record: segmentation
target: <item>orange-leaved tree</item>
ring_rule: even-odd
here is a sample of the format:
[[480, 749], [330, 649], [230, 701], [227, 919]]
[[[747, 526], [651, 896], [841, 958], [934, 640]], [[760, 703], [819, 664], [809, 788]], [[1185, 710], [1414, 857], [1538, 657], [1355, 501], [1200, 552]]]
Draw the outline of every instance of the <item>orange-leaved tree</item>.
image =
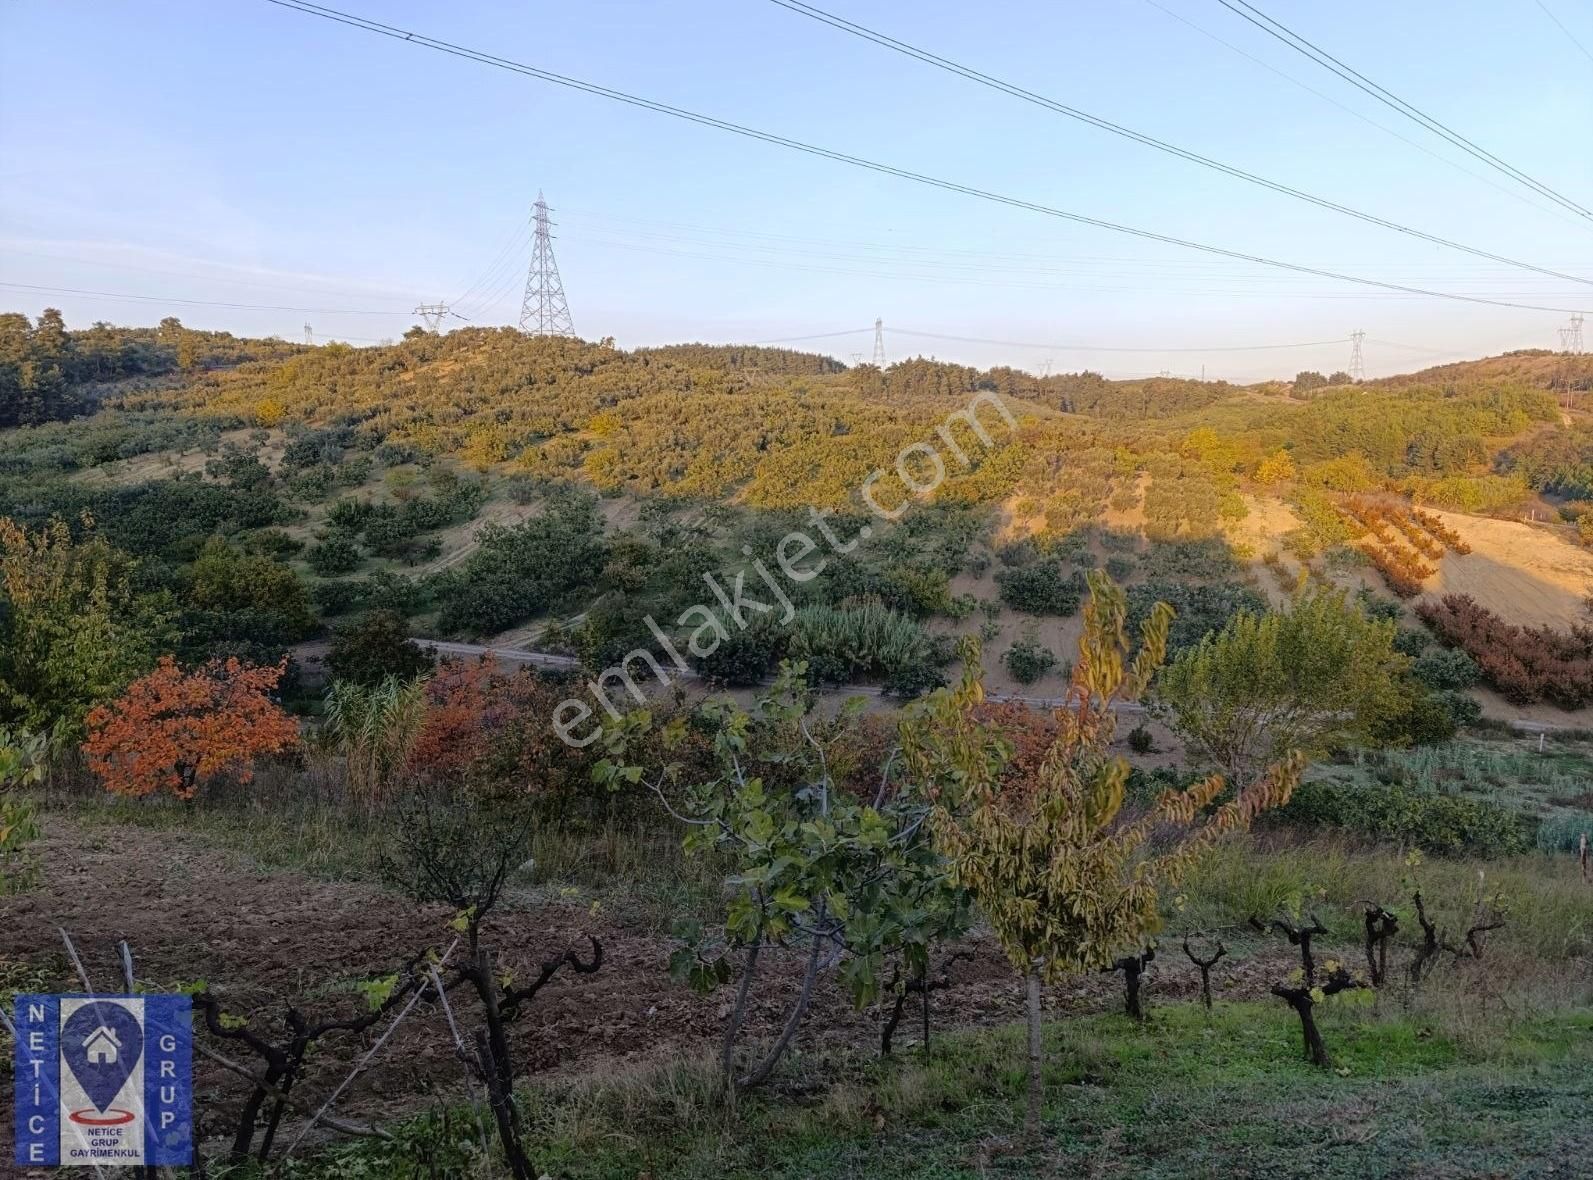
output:
[[184, 673], [171, 656], [162, 657], [153, 671], [132, 683], [118, 699], [93, 709], [87, 717], [88, 737], [83, 746], [91, 768], [113, 792], [140, 798], [164, 789], [185, 800], [191, 799], [201, 783], [227, 771], [248, 782], [257, 757], [286, 751], [298, 744], [298, 725], [270, 698], [286, 666], [246, 666], [234, 658], [212, 662]]

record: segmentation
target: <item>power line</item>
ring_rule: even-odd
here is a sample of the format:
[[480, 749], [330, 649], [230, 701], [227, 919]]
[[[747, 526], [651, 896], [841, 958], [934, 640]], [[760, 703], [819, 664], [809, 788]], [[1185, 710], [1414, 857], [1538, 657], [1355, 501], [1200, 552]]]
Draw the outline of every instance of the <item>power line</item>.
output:
[[1593, 54], [1547, 6], [1542, 0], [1535, 0], [1538, 6], [1544, 13], [1561, 31], [1582, 54], [1593, 61]]
[[1053, 342], [1043, 343], [1003, 340], [918, 331], [893, 326], [892, 332], [904, 336], [953, 342], [1055, 351], [1155, 354], [1221, 353], [1282, 350], [1332, 345], [1343, 346], [1343, 338], [1305, 342], [1232, 346], [1175, 347], [1166, 348], [1152, 347], [1106, 346]]
[[873, 328], [862, 328], [854, 330], [847, 330], [788, 337], [768, 339], [750, 342], [755, 345], [767, 345], [837, 338], [872, 332]]
[[284, 311], [325, 314], [370, 315], [406, 315], [411, 313], [397, 309], [361, 309], [265, 305], [189, 299], [160, 296], [146, 296], [95, 290], [65, 288], [8, 282], [0, 282], [0, 287], [56, 294], [86, 295], [117, 300], [216, 307], [237, 310]]
[[1539, 211], [1563, 218], [1563, 213], [1557, 209], [1540, 204], [1513, 187], [1507, 187], [1408, 137], [1325, 93], [1215, 34], [1155, 0], [1144, 0], [1147, 4], [1210, 40], [1293, 85], [1450, 168]]
[[1005, 195], [806, 143], [502, 58], [300, 0], [266, 0], [272, 4], [429, 49], [541, 80], [657, 113], [839, 163], [1004, 206], [1210, 254], [1334, 280], [1446, 300], [1564, 314], [1570, 309], [1443, 292], [1371, 279], [1223, 248], [1104, 220]]
[[1364, 76], [1244, 0], [1216, 0], [1221, 5], [1364, 92], [1481, 161], [1575, 214], [1593, 221], [1593, 213], [1545, 184], [1532, 178]]
[[1366, 223], [1489, 260], [1562, 279], [1593, 286], [1593, 280], [1479, 249], [1339, 203], [1211, 158], [1068, 105], [902, 41], [799, 0], [770, 0], [772, 4], [957, 76], [1148, 147], [1229, 176]]

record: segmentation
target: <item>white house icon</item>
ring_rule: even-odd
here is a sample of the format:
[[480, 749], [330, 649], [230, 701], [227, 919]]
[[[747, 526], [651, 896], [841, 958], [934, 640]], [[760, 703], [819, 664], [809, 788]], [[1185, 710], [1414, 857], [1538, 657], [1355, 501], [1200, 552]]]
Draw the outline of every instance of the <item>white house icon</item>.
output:
[[113, 1064], [117, 1061], [120, 1044], [115, 1032], [101, 1024], [82, 1041], [88, 1061], [97, 1064]]

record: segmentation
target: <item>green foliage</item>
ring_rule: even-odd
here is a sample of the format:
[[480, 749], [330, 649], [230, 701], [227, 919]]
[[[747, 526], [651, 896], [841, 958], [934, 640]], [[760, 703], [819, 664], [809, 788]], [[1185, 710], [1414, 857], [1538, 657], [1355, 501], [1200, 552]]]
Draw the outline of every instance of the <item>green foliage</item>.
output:
[[1325, 826], [1344, 829], [1364, 836], [1441, 854], [1492, 857], [1522, 853], [1533, 846], [1535, 825], [1517, 813], [1494, 803], [1430, 792], [1395, 784], [1357, 784], [1329, 781], [1311, 781], [1298, 786], [1291, 801], [1277, 814], [1281, 821], [1298, 826]]
[[368, 806], [376, 803], [388, 792], [407, 762], [416, 741], [425, 712], [424, 682], [419, 679], [405, 680], [390, 675], [371, 685], [349, 680], [334, 681], [326, 695], [324, 734], [347, 760], [349, 782], [357, 799]]
[[1411, 674], [1420, 682], [1435, 690], [1464, 690], [1472, 687], [1480, 681], [1481, 671], [1476, 662], [1466, 653], [1460, 649], [1433, 646], [1422, 652], [1411, 664]]
[[1199, 759], [1243, 780], [1292, 749], [1312, 754], [1371, 739], [1388, 716], [1399, 711], [1405, 701], [1401, 680], [1408, 662], [1392, 648], [1394, 623], [1372, 621], [1340, 592], [1315, 591], [1297, 598], [1285, 611], [1241, 614], [1219, 633], [1207, 637], [1162, 670], [1155, 687], [1155, 702]]
[[1036, 615], [1070, 616], [1078, 612], [1084, 588], [1084, 578], [1076, 572], [1065, 574], [1059, 562], [1045, 560], [1000, 570], [995, 574], [1001, 600], [1013, 609]]
[[1002, 658], [1009, 671], [1018, 682], [1025, 685], [1034, 684], [1057, 665], [1057, 656], [1031, 636], [1025, 636], [1013, 644]]
[[[899, 959], [915, 976], [927, 972], [931, 945], [968, 928], [967, 895], [951, 883], [945, 863], [934, 850], [925, 821], [930, 805], [910, 780], [881, 787], [871, 803], [841, 788], [837, 776], [856, 746], [862, 701], [856, 698], [831, 722], [812, 714], [802, 663], [783, 662], [776, 684], [751, 713], [714, 701], [700, 708], [700, 723], [712, 734], [714, 770], [704, 777], [673, 761], [646, 777], [643, 766], [623, 764], [638, 737], [652, 728], [651, 716], [639, 713], [604, 732], [609, 755], [593, 771], [595, 780], [616, 787], [644, 782], [689, 828], [684, 847], [693, 855], [720, 857], [727, 866], [725, 918], [713, 941], [721, 950], [705, 946], [701, 930], [682, 925], [684, 944], [670, 961], [673, 975], [708, 990], [732, 978], [722, 954], [743, 950], [745, 986], [749, 986], [763, 948], [805, 943], [808, 980], [790, 1026], [800, 1023], [823, 950], [841, 951], [840, 981], [860, 1008], [880, 998], [886, 983], [883, 968], [888, 959]], [[735, 1005], [726, 1039], [725, 1071], [744, 1014], [744, 1001]], [[683, 717], [664, 730], [665, 748], [679, 749], [688, 731]], [[739, 1083], [753, 1086], [765, 1077], [784, 1045]]]
[[439, 608], [439, 626], [447, 633], [486, 635], [512, 627], [546, 611], [559, 595], [574, 588], [593, 584], [606, 559], [602, 520], [593, 497], [569, 494], [550, 499], [546, 512], [515, 527], [488, 523], [478, 532], [478, 546], [465, 561], [430, 580], [430, 590]]
[[875, 601], [866, 601], [860, 605], [847, 607], [810, 606], [799, 608], [789, 626], [790, 634], [787, 650], [792, 658], [806, 663], [815, 684], [845, 684], [861, 678], [881, 677], [889, 690], [903, 696], [914, 696], [941, 681], [939, 667], [946, 661], [930, 635], [917, 622]]
[[153, 665], [158, 651], [169, 650], [172, 637], [164, 598], [140, 594], [134, 589], [137, 564], [95, 533], [78, 542], [60, 519], [32, 532], [0, 516], [0, 723], [18, 723], [35, 731], [76, 735], [89, 708], [111, 697]]
[[1150, 617], [1157, 603], [1165, 602], [1173, 608], [1174, 614], [1168, 640], [1170, 653], [1179, 653], [1201, 642], [1207, 635], [1228, 625], [1240, 613], [1266, 610], [1266, 600], [1251, 587], [1233, 582], [1198, 583], [1160, 575], [1127, 588], [1130, 626], [1140, 627]]
[[411, 680], [430, 671], [435, 661], [434, 649], [423, 649], [412, 640], [402, 616], [390, 610], [373, 610], [355, 622], [335, 630], [326, 663], [335, 678], [373, 686], [390, 676], [403, 680]]
[[0, 728], [0, 896], [24, 892], [37, 885], [42, 871], [32, 845], [40, 835], [37, 805], [20, 795], [20, 789], [42, 781], [49, 757], [49, 742], [46, 734]]
[[312, 571], [323, 577], [333, 577], [351, 572], [359, 566], [362, 560], [362, 554], [357, 544], [344, 534], [333, 534], [309, 549], [306, 554], [306, 560]]

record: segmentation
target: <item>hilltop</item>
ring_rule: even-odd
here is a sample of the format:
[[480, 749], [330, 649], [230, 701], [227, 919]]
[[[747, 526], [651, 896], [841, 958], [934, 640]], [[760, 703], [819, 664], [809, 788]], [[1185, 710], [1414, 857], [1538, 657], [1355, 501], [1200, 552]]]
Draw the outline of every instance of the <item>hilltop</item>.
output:
[[[0, 432], [0, 512], [28, 524], [89, 514], [102, 534], [142, 562], [156, 589], [184, 595], [202, 558], [264, 561], [298, 583], [303, 606], [251, 621], [210, 610], [189, 655], [221, 647], [266, 655], [375, 608], [395, 610], [416, 634], [572, 651], [596, 669], [651, 639], [645, 619], [671, 621], [704, 596], [704, 577], [764, 554], [819, 509], [850, 537], [873, 518], [860, 495], [872, 471], [874, 498], [906, 515], [794, 591], [799, 640], [753, 634], [703, 669], [731, 684], [758, 679], [788, 650], [824, 655], [833, 681], [872, 681], [909, 695], [943, 674], [954, 635], [980, 636], [994, 687], [1043, 695], [1074, 639], [1083, 571], [1101, 565], [1129, 587], [1138, 612], [1159, 598], [1178, 608], [1180, 645], [1311, 580], [1350, 587], [1413, 627], [1412, 604], [1460, 591], [1512, 622], [1565, 629], [1578, 621], [1593, 569], [1581, 538], [1593, 535], [1593, 433], [1562, 392], [1593, 387], [1593, 358], [1525, 351], [1356, 384], [1317, 375], [1247, 386], [1166, 378], [1114, 382], [1090, 372], [1045, 376], [914, 359], [880, 369], [790, 349], [692, 344], [640, 349], [473, 327], [441, 336], [416, 330], [392, 345], [312, 347], [191, 332], [169, 318], [157, 328], [64, 332], [43, 320], [17, 347], [49, 355], [58, 420]], [[1518, 692], [1511, 704], [1484, 698], [1507, 715], [1542, 714], [1534, 696]], [[1454, 535], [1450, 544], [1409, 514], [1414, 508]], [[985, 436], [953, 417], [974, 405]]]

